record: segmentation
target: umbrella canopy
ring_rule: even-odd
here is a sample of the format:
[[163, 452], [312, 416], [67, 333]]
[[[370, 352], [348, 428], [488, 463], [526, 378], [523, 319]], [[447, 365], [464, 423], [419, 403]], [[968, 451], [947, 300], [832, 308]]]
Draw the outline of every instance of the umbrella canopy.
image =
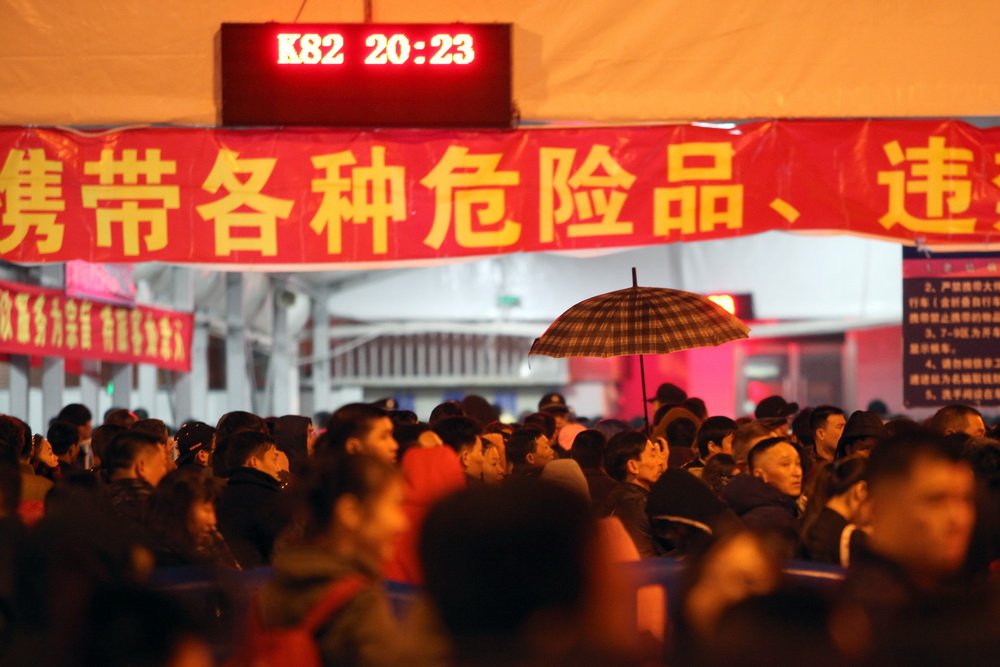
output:
[[749, 337], [749, 328], [741, 321], [704, 296], [679, 290], [634, 286], [587, 299], [571, 307], [552, 323], [543, 335], [535, 340], [528, 353], [553, 357], [607, 357], [648, 354], [661, 354], [701, 347], [714, 346]]

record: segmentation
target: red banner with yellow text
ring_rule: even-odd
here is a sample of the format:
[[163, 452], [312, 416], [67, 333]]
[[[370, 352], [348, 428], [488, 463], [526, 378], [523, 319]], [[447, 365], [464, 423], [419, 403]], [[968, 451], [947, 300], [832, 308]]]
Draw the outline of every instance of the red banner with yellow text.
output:
[[92, 136], [57, 129], [0, 127], [0, 257], [13, 262], [45, 262], [81, 259], [93, 262], [157, 261], [251, 266], [384, 264], [518, 252], [587, 249], [718, 239], [775, 230], [850, 234], [939, 247], [984, 249], [997, 242], [1000, 225], [1000, 128], [980, 129], [958, 121], [776, 121], [721, 127], [693, 126], [557, 128], [508, 131], [360, 131], [162, 128], [120, 130]]
[[191, 314], [140, 306], [128, 308], [65, 296], [61, 290], [47, 289], [0, 281], [0, 353], [153, 365], [161, 368], [180, 371], [191, 371], [190, 353], [194, 320]]

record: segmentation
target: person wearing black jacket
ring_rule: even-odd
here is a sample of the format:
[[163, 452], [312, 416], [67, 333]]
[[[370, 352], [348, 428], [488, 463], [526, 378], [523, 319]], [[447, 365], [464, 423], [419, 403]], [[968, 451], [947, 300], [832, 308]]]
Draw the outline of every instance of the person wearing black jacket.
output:
[[216, 508], [219, 529], [241, 567], [246, 568], [269, 564], [274, 545], [279, 534], [291, 520], [290, 508], [279, 480], [281, 461], [274, 439], [270, 436], [259, 432], [243, 431], [230, 436], [226, 448], [231, 475]]
[[738, 475], [721, 491], [723, 498], [747, 527], [752, 530], [774, 533], [786, 541], [788, 547], [786, 557], [793, 557], [797, 549], [799, 526], [799, 515], [798, 500], [802, 490], [802, 471], [800, 458], [797, 450], [785, 437], [763, 439], [751, 449], [748, 455], [748, 467], [751, 473]]

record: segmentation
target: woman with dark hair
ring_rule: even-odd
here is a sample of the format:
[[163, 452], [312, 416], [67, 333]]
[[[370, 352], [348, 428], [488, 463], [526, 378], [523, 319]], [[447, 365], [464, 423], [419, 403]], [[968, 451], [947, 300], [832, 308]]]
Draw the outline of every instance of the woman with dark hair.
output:
[[34, 441], [32, 463], [36, 475], [43, 477], [55, 483], [59, 481], [62, 477], [61, 470], [59, 466], [59, 460], [53, 451], [51, 444], [40, 434], [36, 434], [32, 437]]
[[801, 540], [807, 556], [813, 560], [848, 566], [852, 557], [864, 543], [865, 533], [858, 528], [867, 523], [864, 512], [867, 495], [867, 456], [854, 456], [826, 464], [818, 471], [801, 523]]
[[303, 489], [303, 509], [306, 521], [303, 543], [280, 550], [274, 557], [275, 578], [263, 587], [253, 611], [264, 627], [282, 628], [296, 625], [322, 600], [341, 586], [346, 600], [315, 636], [324, 664], [366, 665], [387, 663], [388, 654], [392, 651], [396, 630], [389, 602], [379, 580], [380, 567], [391, 555], [393, 545], [407, 527], [407, 520], [402, 507], [404, 488], [397, 469], [386, 462], [371, 456], [339, 452], [320, 455], [313, 462], [313, 469]]
[[186, 566], [198, 565], [239, 568], [237, 563], [216, 527], [215, 504], [220, 486], [207, 470], [201, 473], [189, 470], [175, 470], [165, 476], [156, 487], [150, 498], [146, 523], [158, 540], [154, 550], [157, 567]]

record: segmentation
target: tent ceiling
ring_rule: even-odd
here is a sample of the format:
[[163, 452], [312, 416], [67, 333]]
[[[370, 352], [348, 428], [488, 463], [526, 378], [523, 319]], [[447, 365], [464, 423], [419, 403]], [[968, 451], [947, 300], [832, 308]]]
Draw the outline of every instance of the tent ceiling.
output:
[[[676, 0], [637, 0], [625, 6], [611, 0], [508, 2], [490, 0], [370, 0], [376, 22], [511, 22], [514, 26], [515, 100], [527, 121], [595, 121], [614, 122], [773, 117], [976, 116], [997, 113], [1000, 85], [991, 66], [1000, 55], [994, 27], [1000, 24], [1000, 3], [947, 0], [908, 2], [766, 0], [683, 2]], [[291, 22], [300, 10], [302, 22], [357, 22], [363, 19], [365, 1], [229, 0], [150, 3], [121, 0], [5, 0], [0, 9], [0, 124], [91, 125], [143, 123], [216, 124], [218, 83], [215, 54], [218, 29], [222, 22]]]

